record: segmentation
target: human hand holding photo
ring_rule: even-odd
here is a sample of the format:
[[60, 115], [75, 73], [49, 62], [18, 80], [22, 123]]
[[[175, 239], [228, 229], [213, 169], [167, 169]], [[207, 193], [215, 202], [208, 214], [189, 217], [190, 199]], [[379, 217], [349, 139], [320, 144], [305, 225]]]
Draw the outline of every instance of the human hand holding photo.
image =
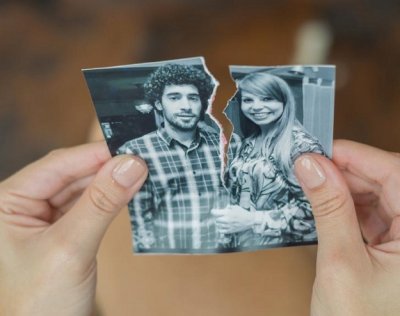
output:
[[335, 141], [332, 161], [314, 154], [307, 154], [299, 158], [295, 164], [296, 175], [312, 205], [316, 224], [319, 242], [318, 246], [316, 278], [314, 283], [311, 307], [311, 315], [353, 315], [400, 315], [400, 303], [398, 296], [400, 289], [400, 159], [399, 155], [349, 141]]
[[55, 151], [26, 167], [0, 184], [0, 315], [91, 315], [96, 285], [96, 256], [99, 245], [107, 228], [118, 212], [132, 197], [146, 179], [147, 169], [142, 161], [131, 156], [123, 155], [111, 159], [108, 149], [104, 142], [99, 142]]
[[[89, 315], [92, 309], [96, 280], [96, 252], [106, 229], [119, 210], [141, 186], [147, 175], [146, 169], [141, 162], [129, 156], [120, 156], [110, 159], [105, 143], [97, 143], [54, 152], [25, 168], [0, 184], [0, 279], [0, 315]], [[313, 315], [398, 315], [400, 310], [398, 295], [400, 288], [400, 226], [399, 215], [400, 159], [397, 155], [367, 146], [347, 141], [337, 141], [334, 146], [333, 163], [321, 156], [310, 154], [300, 157], [296, 163], [296, 173], [313, 206], [319, 240], [317, 264], [317, 274], [314, 285], [311, 309]]]

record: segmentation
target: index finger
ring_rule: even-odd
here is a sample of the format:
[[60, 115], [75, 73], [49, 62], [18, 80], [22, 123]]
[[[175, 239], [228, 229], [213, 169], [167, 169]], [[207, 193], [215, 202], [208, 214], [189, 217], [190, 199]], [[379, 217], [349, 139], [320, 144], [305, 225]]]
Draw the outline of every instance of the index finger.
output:
[[333, 161], [339, 168], [352, 174], [369, 187], [371, 191], [381, 198], [388, 207], [395, 213], [399, 213], [400, 207], [399, 193], [400, 183], [400, 158], [396, 154], [366, 145], [350, 141], [340, 140], [334, 142]]
[[340, 169], [344, 169], [365, 179], [371, 182], [383, 185], [391, 175], [399, 177], [400, 172], [400, 154], [389, 152], [363, 144], [346, 140], [335, 140], [334, 143], [332, 160]]
[[16, 195], [28, 198], [41, 200], [48, 199], [60, 191], [69, 184], [79, 179], [95, 173], [111, 156], [105, 142], [96, 142], [73, 147], [65, 149], [60, 149], [52, 151], [44, 157], [27, 166], [3, 182], [8, 191]]

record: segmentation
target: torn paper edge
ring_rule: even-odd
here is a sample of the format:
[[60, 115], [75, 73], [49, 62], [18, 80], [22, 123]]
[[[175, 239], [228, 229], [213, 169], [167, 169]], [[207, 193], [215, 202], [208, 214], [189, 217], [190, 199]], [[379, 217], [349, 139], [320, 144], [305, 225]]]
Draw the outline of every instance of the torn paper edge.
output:
[[208, 68], [205, 61], [204, 57], [199, 57], [202, 61], [203, 66], [204, 70], [211, 78], [214, 85], [214, 88], [209, 100], [209, 104], [207, 108], [206, 113], [214, 123], [218, 126], [219, 130], [219, 135], [220, 143], [219, 141], [220, 159], [221, 165], [220, 176], [221, 182], [225, 188], [224, 177], [226, 165], [225, 160], [225, 146], [227, 142], [226, 140], [225, 131], [220, 121], [212, 114], [213, 106], [217, 90], [220, 84]]
[[80, 70], [83, 72], [89, 72], [101, 70], [126, 68], [147, 67], [151, 66], [154, 67], [159, 67], [168, 63], [181, 64], [193, 64], [187, 61], [192, 61], [198, 59], [203, 68], [205, 73], [210, 77], [213, 85], [214, 86], [213, 91], [208, 101], [207, 108], [205, 114], [207, 114], [212, 121], [218, 126], [219, 131], [219, 135], [220, 143], [219, 141], [220, 159], [221, 165], [220, 176], [221, 182], [225, 187], [224, 181], [224, 177], [226, 165], [225, 160], [225, 147], [227, 143], [225, 132], [223, 127], [220, 121], [216, 117], [212, 115], [213, 105], [218, 88], [220, 84], [219, 82], [207, 67], [204, 56], [197, 56], [193, 57], [189, 57], [177, 59], [164, 60], [152, 62], [137, 63], [122, 65], [92, 68], [85, 68]]

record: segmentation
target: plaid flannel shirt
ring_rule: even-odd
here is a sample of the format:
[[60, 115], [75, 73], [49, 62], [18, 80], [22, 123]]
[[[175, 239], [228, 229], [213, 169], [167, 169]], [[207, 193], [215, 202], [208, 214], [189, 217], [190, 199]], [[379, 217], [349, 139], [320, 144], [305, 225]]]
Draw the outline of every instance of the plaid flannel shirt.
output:
[[[210, 212], [215, 205], [219, 190], [222, 186], [221, 175], [221, 163], [220, 138], [218, 134], [207, 129], [198, 128], [195, 139], [189, 147], [183, 145], [168, 135], [165, 129], [161, 127], [156, 131], [127, 142], [119, 148], [118, 153], [136, 154], [146, 161], [149, 171], [149, 175], [142, 188], [129, 203], [129, 208], [133, 233], [135, 251], [144, 251], [149, 248], [153, 251], [171, 249], [186, 251], [192, 249], [217, 249], [217, 235], [214, 221]], [[233, 160], [233, 154], [237, 147], [238, 141], [234, 138], [233, 146], [229, 146], [228, 161]]]

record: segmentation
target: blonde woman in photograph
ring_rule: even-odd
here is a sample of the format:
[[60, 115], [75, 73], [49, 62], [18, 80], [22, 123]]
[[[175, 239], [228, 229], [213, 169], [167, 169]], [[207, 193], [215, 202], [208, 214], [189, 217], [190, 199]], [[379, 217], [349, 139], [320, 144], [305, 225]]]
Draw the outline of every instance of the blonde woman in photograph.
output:
[[324, 150], [316, 138], [309, 134], [295, 116], [295, 103], [293, 95], [287, 83], [282, 79], [266, 72], [252, 72], [239, 81], [237, 93], [234, 98], [240, 106], [239, 115], [240, 125], [244, 138], [242, 145], [236, 156], [229, 166], [228, 179], [231, 198], [231, 205], [224, 209], [216, 209], [212, 211], [217, 218], [217, 226], [220, 234], [234, 234], [233, 246], [246, 247], [289, 245], [296, 243], [314, 243], [316, 239], [316, 232], [310, 205], [294, 175], [293, 168], [295, 159], [304, 153], [312, 152], [324, 154]]

